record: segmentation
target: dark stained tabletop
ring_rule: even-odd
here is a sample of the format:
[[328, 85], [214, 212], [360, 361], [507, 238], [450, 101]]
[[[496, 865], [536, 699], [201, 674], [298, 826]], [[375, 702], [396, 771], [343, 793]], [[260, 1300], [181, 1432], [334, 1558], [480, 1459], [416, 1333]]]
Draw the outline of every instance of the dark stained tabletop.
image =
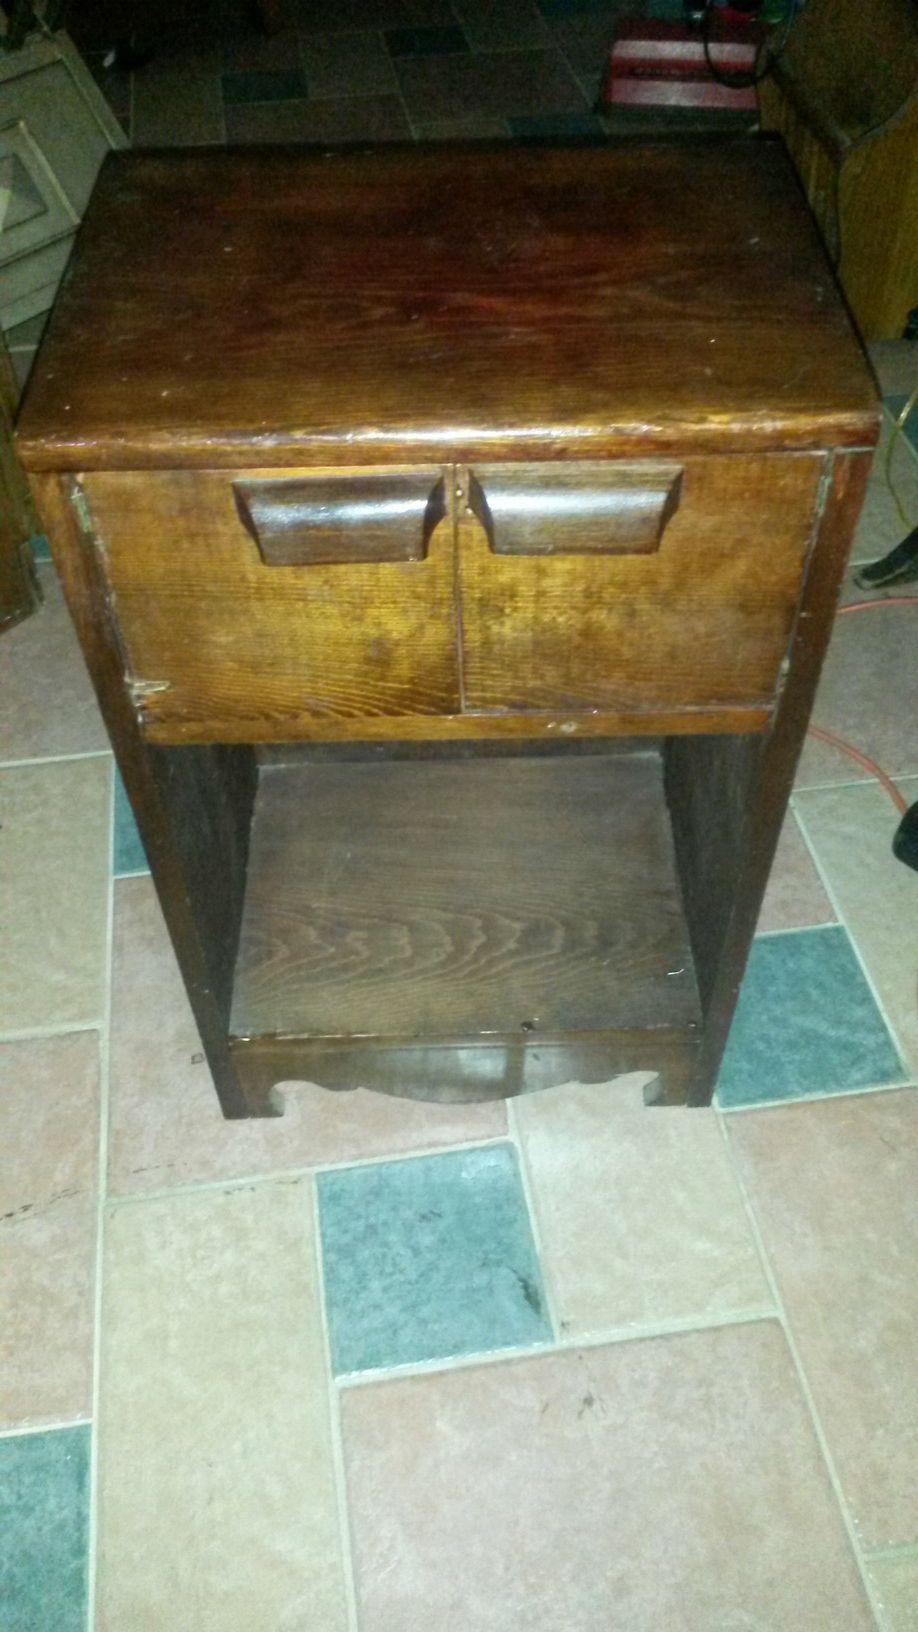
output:
[[23, 461], [32, 469], [505, 458], [587, 457], [680, 449], [870, 445], [876, 436], [876, 392], [788, 159], [772, 139], [578, 147], [435, 147], [362, 151], [264, 148], [115, 152], [104, 166], [27, 391], [18, 437]]

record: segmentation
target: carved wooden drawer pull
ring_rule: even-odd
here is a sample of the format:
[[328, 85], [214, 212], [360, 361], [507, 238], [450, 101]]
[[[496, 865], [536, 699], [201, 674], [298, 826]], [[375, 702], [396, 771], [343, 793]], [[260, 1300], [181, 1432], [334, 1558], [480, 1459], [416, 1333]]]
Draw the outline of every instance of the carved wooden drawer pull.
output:
[[238, 479], [232, 486], [239, 518], [256, 543], [263, 560], [268, 565], [354, 564], [424, 560], [433, 530], [447, 512], [446, 485], [443, 472], [435, 466], [411, 471], [270, 479]]
[[658, 547], [665, 527], [679, 505], [683, 469], [678, 465], [571, 463], [547, 465], [512, 465], [476, 466], [470, 476], [469, 503], [485, 530], [494, 553], [511, 555], [653, 553]]

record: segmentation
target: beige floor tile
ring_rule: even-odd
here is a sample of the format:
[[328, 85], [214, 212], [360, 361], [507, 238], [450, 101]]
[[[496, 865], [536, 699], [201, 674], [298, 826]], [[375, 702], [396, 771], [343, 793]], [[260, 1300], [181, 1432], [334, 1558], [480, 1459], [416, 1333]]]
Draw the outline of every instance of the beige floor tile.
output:
[[[900, 818], [886, 792], [875, 784], [806, 792], [795, 797], [797, 815], [820, 862], [845, 921], [866, 964], [911, 1073], [918, 1075], [918, 875], [893, 856], [890, 843]], [[918, 778], [902, 780], [901, 789], [910, 804], [918, 799]]]
[[223, 1120], [150, 879], [120, 880], [115, 887], [110, 1154], [110, 1188], [117, 1195], [206, 1179], [231, 1177], [424, 1149], [460, 1141], [498, 1137], [507, 1130], [504, 1104], [455, 1106], [418, 1103], [364, 1091], [333, 1093], [308, 1084], [285, 1089], [286, 1112], [282, 1118], [229, 1123]]
[[871, 1561], [868, 1565], [868, 1571], [881, 1609], [883, 1632], [918, 1632], [918, 1548], [910, 1554], [898, 1557]]
[[0, 1427], [75, 1420], [91, 1414], [99, 1079], [97, 1034], [82, 1033], [56, 1038], [0, 1045], [0, 1256], [5, 1314], [0, 1322]]
[[793, 812], [789, 811], [785, 819], [758, 924], [759, 933], [815, 926], [835, 921], [835, 914], [806, 846]]
[[107, 750], [108, 739], [54, 568], [47, 564], [38, 568], [44, 599], [35, 615], [4, 634], [0, 647], [0, 762]]
[[[812, 714], [812, 723], [836, 734], [877, 762], [890, 776], [918, 773], [918, 660], [918, 606], [887, 606], [837, 618]], [[801, 755], [796, 780], [798, 789], [868, 779], [869, 774], [844, 754], [827, 745], [808, 738]], [[863, 596], [848, 578], [842, 598], [843, 603]], [[915, 591], [915, 586], [905, 586], [902, 593]]]
[[875, 455], [864, 503], [852, 543], [851, 562], [858, 563], [873, 560], [885, 554], [899, 542], [907, 530], [900, 514], [886, 474], [886, 457], [890, 442], [895, 438], [891, 469], [894, 490], [907, 515], [913, 518], [913, 524], [918, 523], [918, 457], [907, 439], [895, 434], [893, 417], [884, 412], [879, 441]]
[[260, 1628], [341, 1632], [347, 1625], [308, 1180], [131, 1203], [109, 1211], [106, 1232], [100, 1428], [99, 1588], [96, 1624], [100, 1632], [158, 1632], [177, 1625], [199, 1632], [252, 1632]]
[[342, 1391], [342, 1412], [362, 1632], [639, 1632], [842, 1632], [865, 1632], [873, 1625], [779, 1326], [764, 1323], [434, 1374]]
[[866, 347], [883, 392], [889, 394], [908, 394], [918, 383], [918, 347], [911, 341], [900, 339], [872, 342]]
[[105, 964], [107, 949], [107, 892], [110, 873], [112, 761], [106, 756], [17, 767], [0, 772], [0, 1032], [19, 1032], [37, 1028], [58, 1028], [99, 1022], [105, 1007]]
[[561, 1330], [579, 1336], [621, 1328], [644, 1327], [768, 1308], [771, 1302], [729, 1158], [713, 1111], [646, 1108], [640, 1091], [644, 1076], [602, 1085], [573, 1085], [518, 1100], [513, 1108], [527, 1164], [546, 1268], [554, 1291]]
[[870, 1549], [913, 1540], [918, 1534], [918, 1224], [918, 1090], [904, 1090], [818, 1101], [732, 1116], [727, 1121], [826, 1434], [861, 1540]]

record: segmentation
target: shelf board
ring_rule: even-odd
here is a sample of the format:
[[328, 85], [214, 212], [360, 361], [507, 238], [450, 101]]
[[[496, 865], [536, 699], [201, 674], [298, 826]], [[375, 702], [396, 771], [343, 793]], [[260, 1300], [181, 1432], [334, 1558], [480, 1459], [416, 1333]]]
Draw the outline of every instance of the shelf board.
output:
[[455, 1039], [471, 1043], [541, 1042], [659, 1029], [692, 1033], [700, 1026], [699, 1000], [680, 896], [658, 752], [623, 753], [603, 755], [435, 761], [306, 762], [262, 765], [254, 816], [230, 1030], [235, 1038], [278, 1037], [421, 1046]]

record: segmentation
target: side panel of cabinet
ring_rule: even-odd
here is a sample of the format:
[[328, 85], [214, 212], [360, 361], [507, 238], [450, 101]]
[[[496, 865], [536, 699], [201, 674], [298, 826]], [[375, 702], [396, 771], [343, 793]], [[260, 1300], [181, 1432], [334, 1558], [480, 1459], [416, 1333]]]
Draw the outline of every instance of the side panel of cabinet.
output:
[[702, 1049], [689, 1103], [708, 1103], [713, 1090], [794, 778], [832, 625], [853, 531], [861, 506], [872, 457], [869, 451], [837, 456], [823, 487], [815, 535], [793, 633], [788, 674], [770, 729], [756, 736], [668, 738], [665, 747], [666, 784], [682, 890], [704, 1018]]

